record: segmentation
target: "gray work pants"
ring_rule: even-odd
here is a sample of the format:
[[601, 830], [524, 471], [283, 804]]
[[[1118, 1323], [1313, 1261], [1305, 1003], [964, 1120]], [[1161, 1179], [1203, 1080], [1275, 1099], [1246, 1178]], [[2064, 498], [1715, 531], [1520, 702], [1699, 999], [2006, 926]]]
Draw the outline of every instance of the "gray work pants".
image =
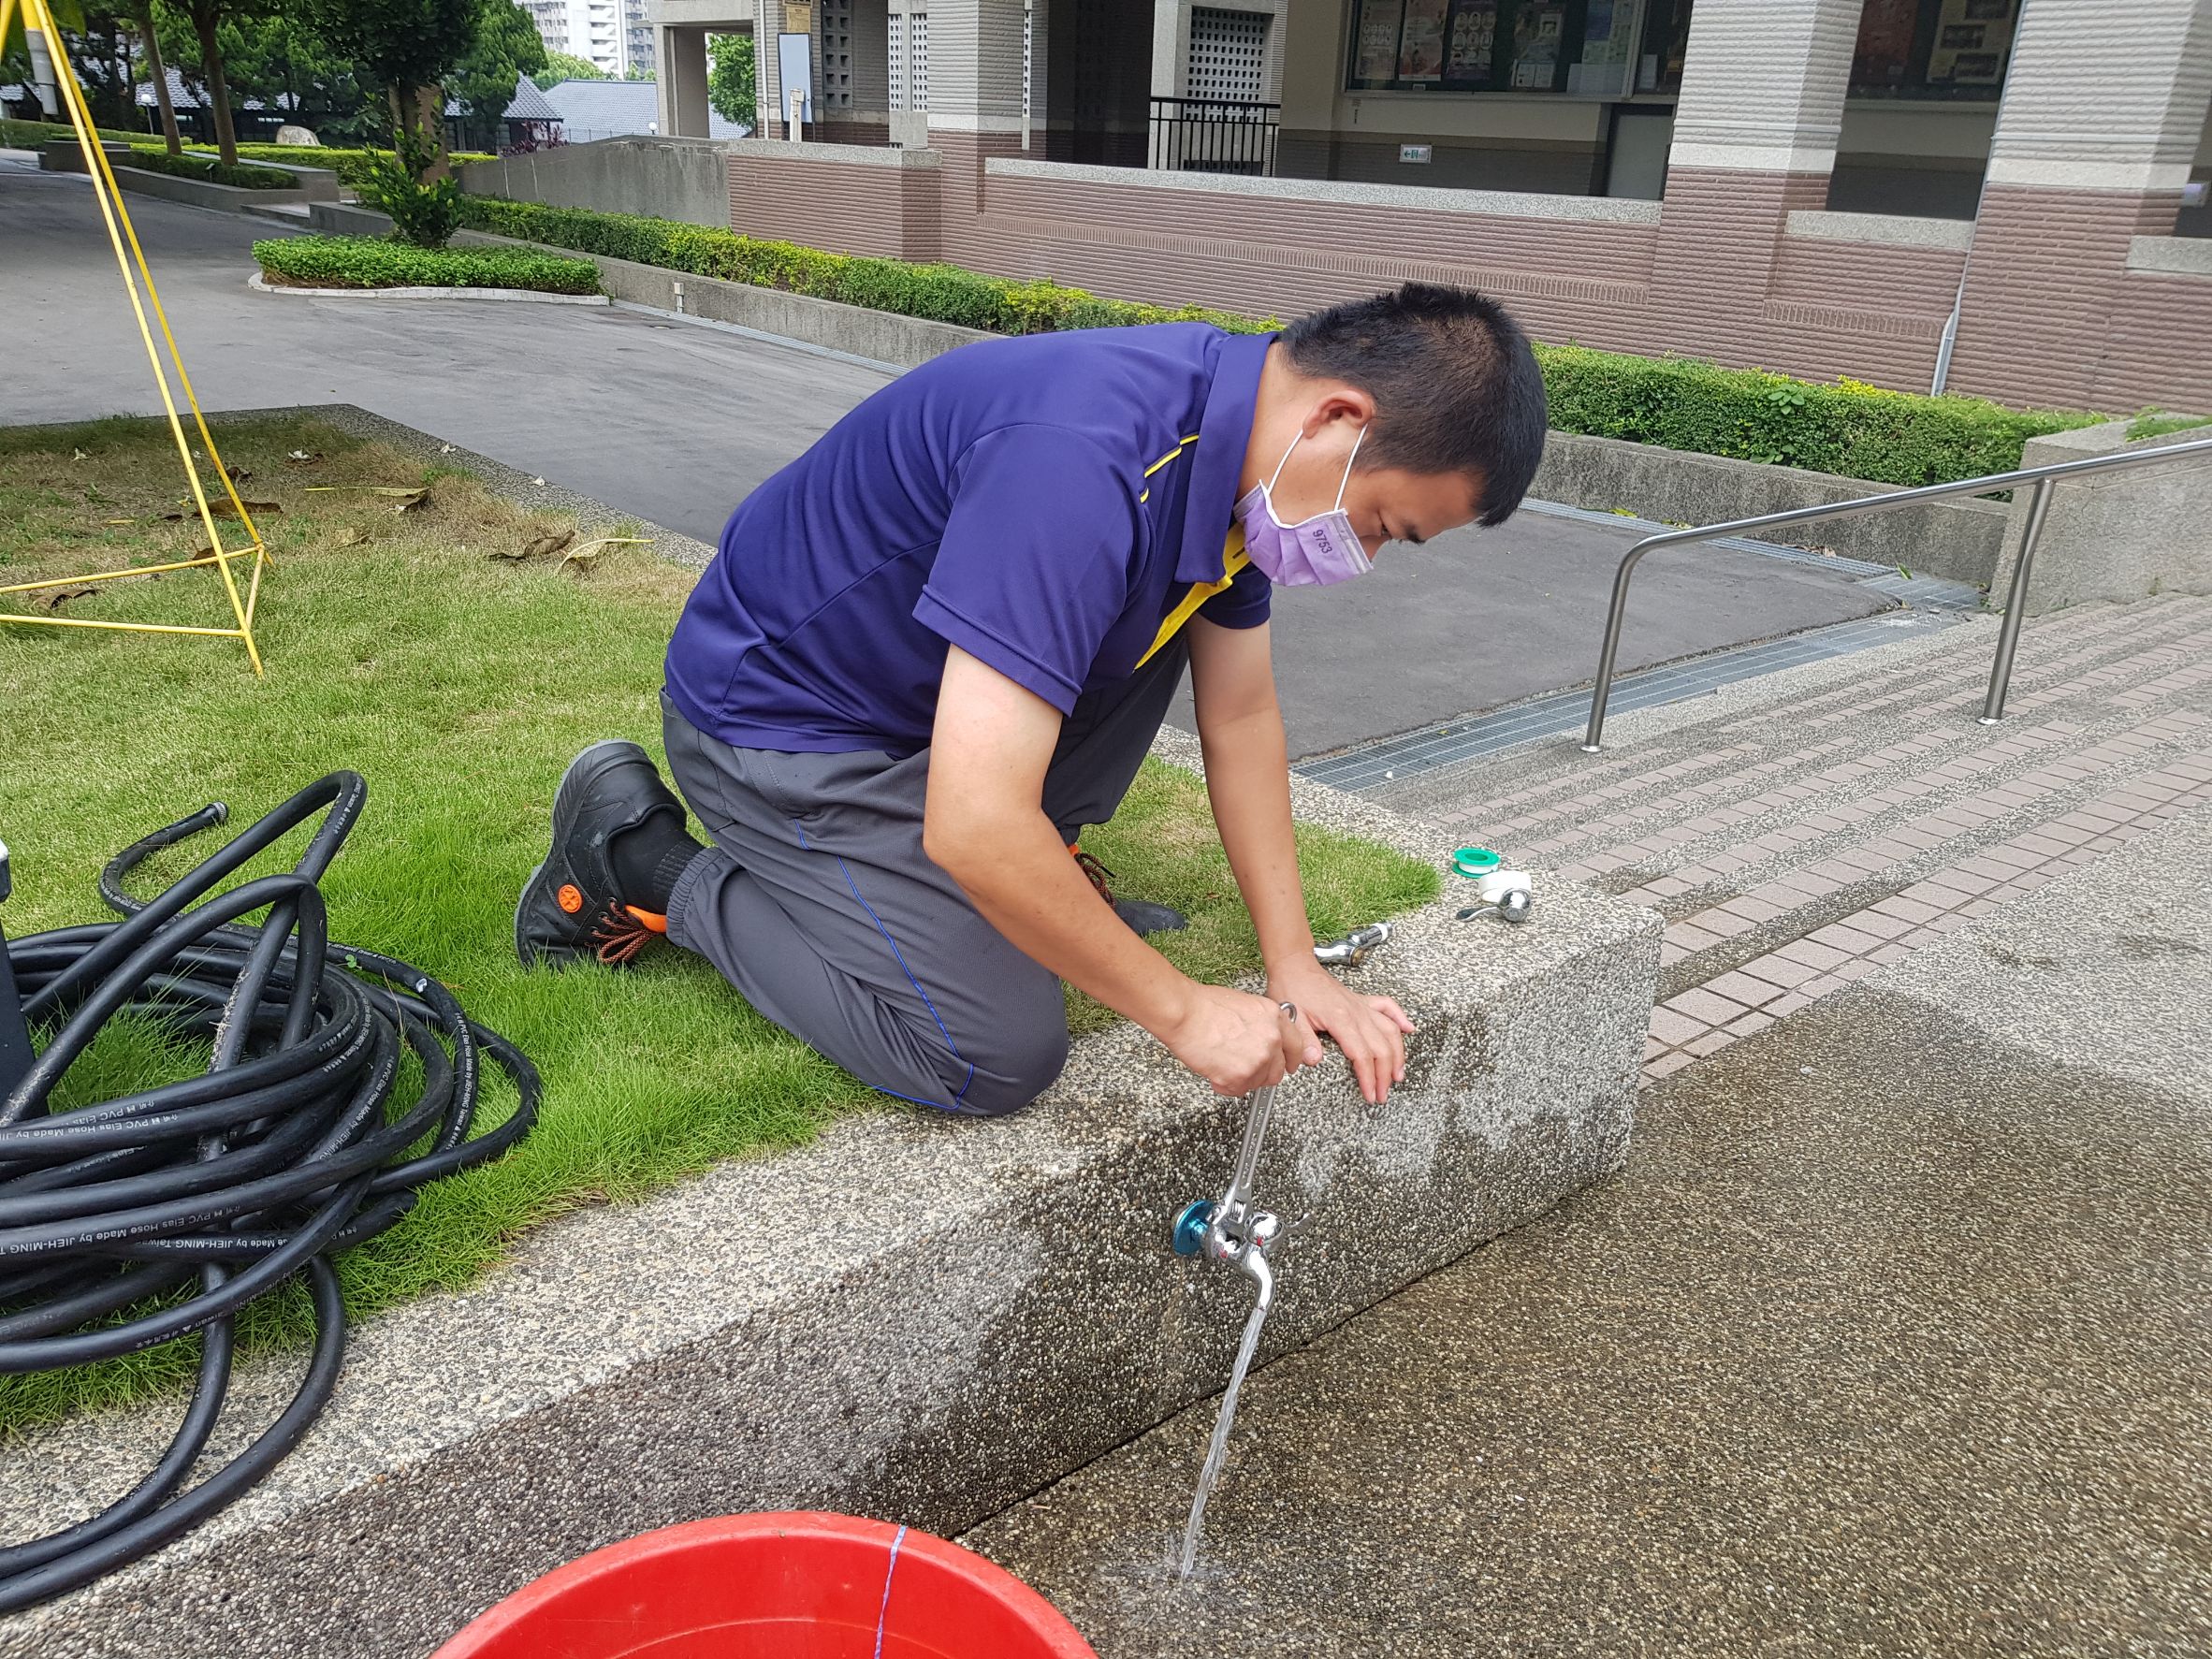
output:
[[[713, 842], [682, 871], [668, 906], [669, 939], [709, 959], [755, 1009], [876, 1089], [957, 1113], [996, 1116], [1025, 1106], [1059, 1075], [1069, 1041], [1060, 982], [998, 933], [922, 849], [929, 751], [896, 760], [882, 752], [798, 753], [735, 748], [699, 732], [662, 696], [666, 752], [677, 788]], [[1083, 698], [1066, 720], [1044, 782], [1043, 808], [1067, 842], [1113, 815], [1163, 720], [1186, 662], [1186, 644], [1174, 639], [1132, 678]]]

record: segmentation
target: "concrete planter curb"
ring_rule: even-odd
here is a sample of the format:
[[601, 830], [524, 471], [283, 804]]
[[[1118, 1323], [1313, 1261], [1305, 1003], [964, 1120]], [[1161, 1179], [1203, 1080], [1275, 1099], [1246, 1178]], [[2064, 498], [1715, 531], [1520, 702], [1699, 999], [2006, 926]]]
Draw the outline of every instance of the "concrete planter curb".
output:
[[[785, 292], [465, 229], [455, 236], [457, 244], [509, 246], [590, 259], [600, 267], [603, 285], [614, 299], [777, 335], [895, 368], [911, 368], [958, 346], [997, 337], [982, 331]], [[368, 209], [320, 202], [310, 210], [313, 229], [328, 234], [378, 235], [389, 229], [389, 219]]]
[[[124, 164], [114, 158], [129, 154], [129, 146], [106, 144], [118, 185], [126, 193], [143, 195], [225, 212], [240, 213], [251, 209], [336, 201], [339, 187], [336, 174], [327, 169], [269, 164], [272, 169], [292, 174], [301, 182], [293, 189], [250, 189], [154, 171]], [[51, 141], [41, 151], [40, 167], [45, 171], [84, 173], [83, 156], [74, 142]]]
[[612, 303], [607, 295], [573, 295], [517, 289], [462, 286], [412, 285], [384, 287], [309, 287], [269, 284], [258, 269], [248, 279], [248, 286], [260, 293], [304, 298], [352, 299], [456, 299], [545, 303], [607, 307]]
[[[150, 1560], [49, 1607], [0, 1623], [0, 1656], [417, 1659], [480, 1609], [561, 1561], [647, 1528], [720, 1512], [827, 1506], [956, 1534], [1221, 1387], [1245, 1307], [1243, 1280], [1168, 1252], [1171, 1215], [1225, 1181], [1242, 1126], [1241, 1103], [1210, 1099], [1150, 1039], [1127, 1026], [1080, 1041], [1060, 1084], [1013, 1119], [967, 1123], [902, 1111], [859, 1113], [796, 1151], [738, 1162], [640, 1204], [575, 1214], [524, 1239], [511, 1261], [469, 1289], [398, 1308], [357, 1331], [335, 1403], [292, 1458], [237, 1506]], [[1285, 1248], [1266, 1351], [1280, 1354], [1621, 1167], [1659, 953], [1657, 917], [1564, 882], [1542, 880], [1539, 915], [1521, 928], [1452, 920], [1453, 895], [1403, 921], [1398, 939], [1352, 981], [1400, 998], [1422, 1026], [1404, 1085], [1381, 1111], [1362, 1106], [1334, 1064], [1285, 1087], [1258, 1190], [1263, 1203], [1311, 1221]], [[0, 1487], [13, 1533], [73, 1519], [133, 1480], [166, 1439], [174, 1407], [68, 1423], [12, 1447]], [[1437, 857], [1430, 835], [1370, 804], [1293, 779], [1300, 816]], [[246, 1421], [284, 1397], [294, 1362], [249, 1366], [236, 1391]], [[1161, 751], [1186, 763], [1196, 743], [1170, 733]]]
[[[1642, 517], [1680, 524], [1708, 524], [1845, 501], [1904, 488], [1784, 466], [1698, 454], [1621, 440], [1553, 430], [1532, 491], [1537, 498], [1600, 511], [1627, 507]], [[1794, 546], [1826, 548], [1845, 556], [1987, 588], [1996, 570], [2012, 510], [2003, 503], [1965, 499], [1764, 531], [1764, 539]]]

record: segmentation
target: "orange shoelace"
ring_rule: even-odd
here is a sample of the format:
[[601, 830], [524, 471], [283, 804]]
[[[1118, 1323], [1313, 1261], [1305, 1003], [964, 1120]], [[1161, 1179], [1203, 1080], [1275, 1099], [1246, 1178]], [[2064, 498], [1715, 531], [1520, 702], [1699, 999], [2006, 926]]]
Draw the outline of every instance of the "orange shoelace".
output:
[[633, 959], [655, 936], [666, 934], [666, 917], [618, 904], [611, 904], [600, 919], [592, 936], [598, 959], [610, 965], [625, 965]]
[[1094, 856], [1072, 845], [1069, 849], [1079, 867], [1101, 898], [1109, 904], [1114, 902], [1110, 884], [1115, 874]]

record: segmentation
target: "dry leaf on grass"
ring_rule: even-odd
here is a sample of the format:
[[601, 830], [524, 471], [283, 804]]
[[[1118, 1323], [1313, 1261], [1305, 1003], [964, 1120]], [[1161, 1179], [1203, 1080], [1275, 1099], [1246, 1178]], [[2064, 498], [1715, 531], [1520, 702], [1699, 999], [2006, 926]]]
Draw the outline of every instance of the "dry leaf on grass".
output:
[[324, 458], [321, 452], [297, 449], [288, 453], [284, 458], [289, 465], [307, 466], [316, 464]]
[[81, 461], [91, 458], [87, 452], [80, 448], [73, 448], [71, 459], [75, 461]]
[[253, 475], [250, 471], [235, 463], [226, 463], [224, 468], [225, 474], [234, 483], [243, 483]]
[[340, 547], [358, 546], [368, 544], [371, 539], [365, 531], [357, 528], [348, 530], [337, 537], [333, 545]]
[[[215, 518], [234, 519], [240, 517], [238, 511], [228, 500], [211, 501], [208, 505], [209, 516]], [[274, 515], [282, 512], [281, 504], [273, 502], [256, 502], [249, 501], [242, 503], [247, 512]], [[168, 521], [182, 521], [199, 517], [196, 506], [190, 509], [161, 514], [162, 518]]]
[[531, 538], [524, 547], [521, 557], [527, 559], [551, 556], [568, 547], [575, 541], [576, 532], [574, 529], [541, 533]]
[[308, 487], [308, 493], [326, 493], [351, 490], [363, 492], [390, 500], [393, 512], [403, 513], [420, 506], [428, 500], [428, 486], [403, 487], [379, 486], [327, 486], [323, 487]]
[[648, 539], [637, 537], [601, 537], [570, 548], [560, 560], [557, 568], [565, 568], [573, 564], [588, 568], [611, 545], [642, 545]]

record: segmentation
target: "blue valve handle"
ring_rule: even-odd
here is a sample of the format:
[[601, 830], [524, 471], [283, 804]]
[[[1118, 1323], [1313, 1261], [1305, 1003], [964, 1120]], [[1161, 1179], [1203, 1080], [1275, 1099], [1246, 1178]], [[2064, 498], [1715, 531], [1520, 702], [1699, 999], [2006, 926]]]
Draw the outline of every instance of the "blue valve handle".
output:
[[1216, 1212], [1216, 1204], [1212, 1201], [1200, 1200], [1189, 1204], [1176, 1216], [1171, 1232], [1171, 1245], [1175, 1254], [1182, 1257], [1192, 1257], [1200, 1254]]

